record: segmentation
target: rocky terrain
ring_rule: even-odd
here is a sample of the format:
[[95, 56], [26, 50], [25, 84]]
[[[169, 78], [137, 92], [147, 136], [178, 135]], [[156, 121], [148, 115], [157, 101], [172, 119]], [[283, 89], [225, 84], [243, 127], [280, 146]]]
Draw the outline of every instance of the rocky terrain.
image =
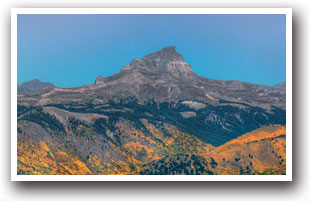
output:
[[147, 55], [140, 59], [134, 59], [118, 73], [108, 77], [98, 76], [93, 84], [74, 88], [58, 88], [52, 84], [34, 80], [18, 86], [18, 174], [25, 174], [266, 174], [285, 174], [285, 126], [286, 122], [285, 99], [286, 92], [285, 83], [273, 86], [258, 85], [239, 81], [228, 81], [214, 80], [198, 76], [185, 61], [182, 55], [177, 52], [175, 47], [166, 47], [160, 51]]

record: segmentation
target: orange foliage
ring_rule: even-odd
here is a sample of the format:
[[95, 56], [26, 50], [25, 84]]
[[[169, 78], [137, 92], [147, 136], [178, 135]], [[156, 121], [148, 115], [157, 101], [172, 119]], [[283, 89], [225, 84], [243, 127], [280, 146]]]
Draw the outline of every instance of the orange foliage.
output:
[[46, 142], [40, 141], [38, 145], [28, 142], [23, 143], [18, 143], [18, 158], [17, 156], [18, 164], [18, 170], [20, 174], [47, 174], [51, 175], [60, 174], [91, 174], [91, 172], [83, 162], [78, 158], [74, 156], [69, 155], [62, 151], [58, 151], [53, 154], [50, 150]]
[[259, 174], [264, 172], [270, 169], [275, 168], [281, 166], [285, 166], [286, 154], [286, 147], [285, 149], [286, 141], [286, 130], [285, 126], [277, 125], [272, 125], [267, 127], [263, 127], [254, 131], [247, 133], [220, 146], [216, 148], [209, 153], [201, 155], [210, 160], [211, 156], [218, 164], [215, 171], [218, 174], [240, 174], [240, 171], [251, 169], [256, 171], [255, 174]]
[[[247, 170], [250, 167], [257, 174], [265, 173], [278, 174], [285, 172], [286, 149], [285, 146], [285, 126], [275, 125], [264, 127], [243, 135], [221, 146], [214, 148], [213, 146], [202, 141], [196, 137], [180, 131], [175, 127], [164, 123], [162, 128], [158, 128], [145, 120], [141, 121], [152, 135], [147, 134], [141, 130], [137, 130], [126, 123], [117, 125], [122, 135], [130, 140], [121, 147], [110, 143], [109, 146], [113, 147], [114, 151], [105, 150], [103, 158], [91, 153], [85, 162], [77, 156], [64, 151], [57, 148], [58, 147], [50, 142], [41, 141], [38, 143], [33, 143], [29, 140], [25, 139], [18, 142], [18, 170], [19, 174], [44, 174], [49, 175], [62, 174], [69, 175], [106, 174], [110, 175], [117, 174], [138, 174], [142, 169], [143, 165], [167, 156], [182, 154], [203, 156], [210, 164], [213, 160], [218, 164], [210, 170], [216, 174], [240, 174], [241, 169]], [[81, 125], [77, 127], [77, 131], [83, 132], [85, 126]], [[66, 128], [66, 132], [72, 137], [73, 134], [71, 129]], [[106, 133], [110, 136], [110, 130]]]

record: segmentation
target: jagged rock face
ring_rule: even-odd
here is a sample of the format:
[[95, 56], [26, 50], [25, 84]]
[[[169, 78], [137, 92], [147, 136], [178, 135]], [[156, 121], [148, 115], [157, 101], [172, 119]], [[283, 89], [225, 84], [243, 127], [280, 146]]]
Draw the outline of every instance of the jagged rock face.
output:
[[101, 75], [97, 77], [94, 83], [94, 85], [99, 85], [104, 83], [104, 77]]
[[50, 89], [55, 88], [55, 85], [51, 83], [45, 82], [41, 82], [41, 81], [37, 79], [33, 79], [33, 80], [26, 82], [20, 85], [20, 87], [18, 84], [18, 94], [28, 94], [38, 92], [42, 92]]
[[191, 79], [197, 76], [192, 72], [192, 67], [186, 63], [182, 55], [176, 52], [176, 48], [174, 47], [167, 47], [165, 48], [164, 48], [160, 51], [147, 55], [144, 57], [140, 59], [133, 59], [128, 68], [126, 69], [140, 69], [153, 72], [156, 73], [165, 73], [174, 78], [175, 79]]

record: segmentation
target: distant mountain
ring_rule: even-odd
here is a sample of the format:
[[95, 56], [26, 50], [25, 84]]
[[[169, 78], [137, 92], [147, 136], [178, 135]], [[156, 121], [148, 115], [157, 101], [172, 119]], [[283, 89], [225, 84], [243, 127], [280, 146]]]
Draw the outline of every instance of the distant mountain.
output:
[[41, 92], [39, 93], [47, 92], [45, 91], [51, 89], [55, 88], [55, 85], [51, 83], [47, 82], [41, 82], [41, 81], [37, 79], [33, 79], [33, 80], [26, 82], [22, 83], [20, 86], [18, 84], [18, 94], [30, 94], [36, 92]]
[[[247, 145], [241, 145], [238, 149], [234, 147], [231, 153], [221, 151], [211, 155], [211, 151], [226, 145], [244, 134], [265, 126], [286, 125], [286, 91], [284, 87], [259, 85], [237, 81], [229, 81], [215, 80], [202, 77], [194, 73], [191, 66], [186, 63], [182, 55], [176, 51], [176, 47], [167, 47], [157, 52], [149, 54], [139, 59], [133, 59], [128, 66], [123, 66], [120, 72], [108, 77], [98, 76], [93, 84], [74, 88], [58, 88], [51, 84], [34, 81], [22, 84], [18, 89], [18, 136], [20, 160], [19, 167], [19, 174], [156, 174], [153, 170], [170, 164], [170, 169], [163, 168], [159, 173], [168, 174], [221, 174], [221, 168], [231, 168], [222, 172], [237, 174], [241, 166], [246, 169], [245, 163], [232, 165], [221, 164], [218, 156], [225, 155], [225, 160], [231, 157], [238, 158], [243, 149], [245, 155], [255, 153], [259, 158], [264, 156], [265, 145], [271, 143], [267, 140], [253, 142], [253, 147], [249, 150]], [[272, 167], [280, 168], [273, 155], [268, 153], [266, 159], [260, 158], [259, 162], [266, 163], [263, 168], [251, 167], [251, 175], [256, 170], [260, 173]], [[251, 151], [259, 144], [262, 155]], [[283, 152], [275, 151], [283, 157]], [[219, 168], [212, 168], [217, 163]], [[252, 165], [257, 163], [251, 160]], [[180, 163], [183, 168], [179, 168]]]
[[286, 88], [286, 81], [282, 82], [281, 82], [275, 85], [274, 86]]

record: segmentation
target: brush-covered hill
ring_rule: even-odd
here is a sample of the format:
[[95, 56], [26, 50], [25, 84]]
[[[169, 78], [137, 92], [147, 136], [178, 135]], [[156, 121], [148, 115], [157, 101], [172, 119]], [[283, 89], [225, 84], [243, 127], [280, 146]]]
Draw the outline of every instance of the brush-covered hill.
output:
[[[124, 120], [117, 122], [115, 130], [105, 129], [100, 121], [105, 122], [103, 117], [95, 126], [91, 127], [85, 123], [73, 118], [69, 120], [68, 125], [64, 128], [60, 122], [53, 116], [49, 116], [38, 112], [37, 117], [46, 120], [40, 124], [25, 120], [18, 127], [18, 174], [126, 174], [139, 172], [142, 166], [154, 160], [162, 158], [166, 156], [189, 153], [198, 154], [207, 153], [214, 147], [206, 143], [191, 135], [180, 131], [175, 127], [165, 123], [150, 121], [143, 119], [138, 125], [128, 121]], [[48, 123], [56, 126], [50, 127], [43, 126]], [[85, 115], [84, 118], [91, 118]]]
[[[285, 149], [286, 143], [285, 138], [286, 134], [284, 126], [276, 125], [270, 125], [245, 134], [219, 147], [214, 147], [201, 141], [197, 138], [181, 132], [172, 126], [166, 125], [159, 126], [145, 121], [145, 132], [138, 131], [132, 128], [124, 127], [122, 131], [123, 135], [121, 138], [130, 138], [130, 140], [123, 140], [123, 143], [116, 145], [112, 143], [101, 143], [100, 151], [97, 150], [95, 142], [101, 138], [93, 133], [93, 139], [89, 140], [86, 136], [76, 136], [72, 135], [67, 138], [66, 144], [49, 138], [47, 134], [38, 141], [32, 141], [22, 129], [21, 134], [22, 139], [18, 144], [18, 174], [46, 174], [50, 175], [61, 174], [69, 175], [74, 174], [131, 174], [154, 175], [211, 175], [216, 174], [221, 175], [252, 174], [276, 174], [280, 175], [286, 173], [286, 153]], [[91, 150], [85, 149], [87, 143], [93, 144]], [[78, 127], [80, 133], [85, 132], [83, 126]], [[76, 131], [72, 129], [72, 134]], [[159, 130], [165, 130], [165, 133]], [[89, 131], [87, 135], [91, 135]]]
[[233, 140], [213, 149], [209, 152], [201, 154], [189, 153], [180, 155], [167, 156], [161, 159], [153, 161], [150, 163], [143, 166], [143, 170], [139, 174], [154, 174], [158, 175], [175, 174], [203, 174], [232, 175], [275, 174], [279, 175], [286, 174], [286, 130], [285, 126], [277, 125], [270, 125], [245, 134]]

